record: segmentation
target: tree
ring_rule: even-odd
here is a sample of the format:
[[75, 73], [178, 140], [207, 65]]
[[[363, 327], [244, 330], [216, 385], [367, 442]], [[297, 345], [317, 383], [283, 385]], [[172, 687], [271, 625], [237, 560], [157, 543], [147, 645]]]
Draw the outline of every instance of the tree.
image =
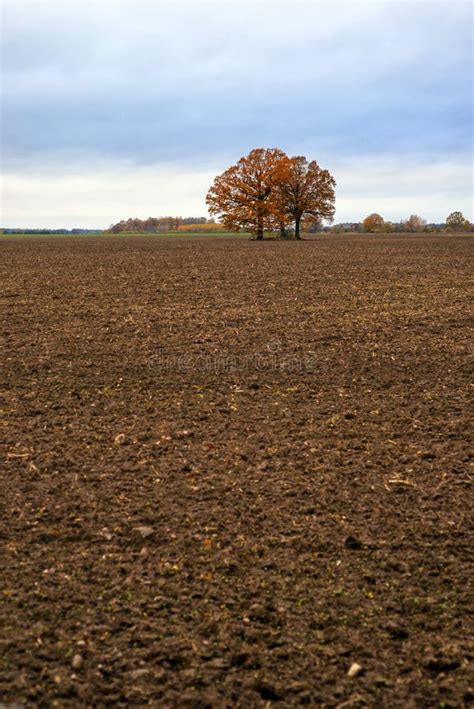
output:
[[370, 232], [374, 232], [379, 231], [383, 228], [384, 224], [384, 220], [381, 215], [376, 213], [372, 213], [366, 217], [363, 221], [363, 226], [366, 231]]
[[284, 156], [277, 165], [277, 185], [270, 199], [270, 208], [278, 217], [280, 224], [284, 222], [285, 217], [290, 223], [294, 223], [296, 239], [300, 239], [300, 227], [302, 219], [319, 222], [324, 218], [332, 221], [335, 211], [334, 205], [335, 199], [335, 181], [328, 171], [320, 168], [316, 161], [308, 162], [304, 156], [297, 156], [290, 158]]
[[469, 227], [469, 222], [464, 218], [463, 214], [459, 211], [455, 211], [448, 216], [446, 220], [446, 224], [447, 226], [456, 230], [465, 229]]
[[282, 237], [286, 237], [288, 226], [294, 225], [296, 239], [300, 239], [301, 222], [321, 224], [322, 219], [332, 220], [334, 215], [335, 189], [335, 181], [328, 171], [320, 168], [316, 161], [308, 162], [304, 156], [288, 157], [283, 151], [276, 149], [255, 149], [215, 179], [206, 199], [211, 214], [218, 214], [224, 225], [231, 230], [246, 228], [262, 240], [264, 230], [279, 230]]
[[403, 227], [406, 232], [418, 232], [423, 230], [426, 225], [426, 220], [422, 219], [419, 215], [412, 215], [403, 223]]
[[221, 175], [216, 177], [207, 195], [206, 200], [210, 214], [220, 215], [220, 220], [229, 230], [248, 229], [259, 240], [263, 239], [264, 231], [272, 227], [275, 221], [275, 215], [271, 213], [270, 204], [270, 197], [276, 185], [278, 178], [278, 164], [286, 156], [280, 149], [263, 149], [259, 148], [251, 151], [247, 156], [242, 158], [234, 165], [230, 167]]

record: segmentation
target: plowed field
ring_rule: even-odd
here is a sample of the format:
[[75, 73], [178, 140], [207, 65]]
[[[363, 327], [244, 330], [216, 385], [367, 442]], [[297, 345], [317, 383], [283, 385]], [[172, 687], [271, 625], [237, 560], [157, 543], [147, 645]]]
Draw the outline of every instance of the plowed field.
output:
[[472, 703], [472, 589], [472, 480], [470, 426], [470, 335], [473, 238], [465, 235], [323, 236], [302, 242], [253, 242], [241, 237], [122, 237], [10, 238], [0, 240], [2, 368], [0, 511], [0, 703], [47, 707], [294, 707], [466, 707]]

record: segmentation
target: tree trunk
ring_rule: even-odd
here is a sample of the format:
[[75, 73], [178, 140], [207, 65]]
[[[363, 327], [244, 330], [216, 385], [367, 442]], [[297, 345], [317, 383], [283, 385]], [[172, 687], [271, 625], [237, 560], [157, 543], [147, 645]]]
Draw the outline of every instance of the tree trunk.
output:
[[299, 216], [297, 216], [295, 220], [295, 239], [300, 240], [301, 240], [300, 231], [300, 225], [301, 217]]
[[286, 229], [284, 224], [282, 222], [280, 225], [280, 236], [282, 239], [286, 238]]
[[257, 214], [257, 237], [256, 235], [257, 240], [263, 240], [263, 215], [261, 210], [259, 210]]

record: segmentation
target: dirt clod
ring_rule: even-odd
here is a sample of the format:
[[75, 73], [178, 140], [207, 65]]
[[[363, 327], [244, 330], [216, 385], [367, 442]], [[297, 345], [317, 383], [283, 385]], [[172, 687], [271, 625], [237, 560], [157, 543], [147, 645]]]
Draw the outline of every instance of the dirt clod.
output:
[[395, 621], [387, 621], [385, 624], [385, 628], [389, 635], [395, 639], [405, 639], [409, 637], [409, 633], [406, 627], [400, 623]]
[[139, 527], [134, 527], [132, 531], [137, 538], [143, 539], [147, 538], [153, 535], [154, 531], [152, 527], [144, 526], [137, 526]]
[[353, 535], [350, 535], [345, 539], [344, 544], [347, 548], [353, 550], [357, 550], [362, 549], [363, 545], [363, 542], [357, 537]]

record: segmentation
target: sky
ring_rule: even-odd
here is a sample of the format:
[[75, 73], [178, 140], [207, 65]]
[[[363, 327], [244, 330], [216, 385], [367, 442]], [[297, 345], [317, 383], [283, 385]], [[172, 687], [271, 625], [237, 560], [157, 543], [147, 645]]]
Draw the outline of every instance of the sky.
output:
[[379, 212], [386, 220], [399, 221], [414, 213], [432, 222], [443, 222], [449, 213], [458, 209], [472, 221], [473, 167], [473, 4], [454, 0], [345, 2], [174, 2], [98, 0], [63, 2], [4, 0], [1, 7], [2, 63], [1, 134], [1, 227], [104, 228], [124, 218], [172, 215], [207, 216], [205, 197], [214, 177], [255, 147], [279, 147], [290, 155], [305, 155], [330, 171], [336, 182], [336, 222], [359, 221], [371, 212]]

